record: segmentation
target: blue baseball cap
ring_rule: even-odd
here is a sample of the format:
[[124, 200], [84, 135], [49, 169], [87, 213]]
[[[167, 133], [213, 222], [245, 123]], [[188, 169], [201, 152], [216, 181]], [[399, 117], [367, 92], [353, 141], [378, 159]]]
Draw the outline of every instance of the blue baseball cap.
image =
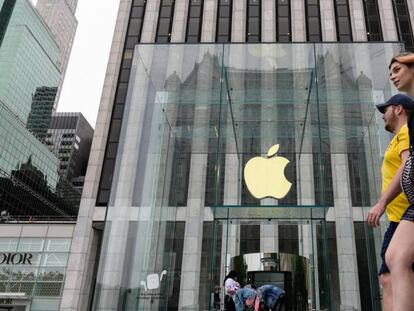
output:
[[377, 109], [382, 113], [386, 112], [385, 111], [385, 108], [391, 105], [396, 105], [394, 106], [401, 105], [406, 110], [414, 110], [414, 103], [412, 99], [408, 96], [404, 94], [397, 94], [393, 96], [389, 99], [389, 100], [384, 103], [383, 103], [376, 105]]

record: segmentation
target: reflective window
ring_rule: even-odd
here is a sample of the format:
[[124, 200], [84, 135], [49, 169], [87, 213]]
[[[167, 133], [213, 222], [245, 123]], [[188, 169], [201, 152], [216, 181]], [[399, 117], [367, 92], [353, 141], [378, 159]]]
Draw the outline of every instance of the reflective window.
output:
[[392, 1], [396, 24], [397, 30], [398, 32], [399, 40], [404, 42], [406, 51], [414, 51], [414, 46], [413, 27], [411, 24], [409, 12], [407, 2], [406, 0], [394, 0]]
[[246, 41], [249, 42], [260, 42], [261, 40], [261, 0], [250, 0], [248, 1], [247, 12], [247, 25], [246, 29], [247, 29]]
[[291, 40], [291, 23], [290, 4], [290, 0], [278, 0], [276, 6], [276, 41], [279, 42], [290, 42]]
[[232, 12], [232, 0], [219, 0], [217, 12], [216, 42], [230, 42], [231, 40], [231, 34]]
[[350, 42], [353, 40], [352, 37], [352, 32], [350, 19], [349, 6], [348, 0], [336, 0], [335, 2], [334, 0], [335, 10], [336, 23], [337, 37], [337, 41], [346, 42]]
[[158, 21], [158, 26], [157, 28], [155, 41], [161, 43], [163, 43], [170, 42], [171, 36], [171, 32], [173, 20], [174, 10], [174, 4], [175, 2], [171, 0], [162, 0], [161, 3], [160, 7], [160, 11]]
[[319, 0], [305, 0], [306, 27], [306, 41], [314, 42], [318, 42], [322, 41], [321, 20], [320, 11]]
[[[14, 263], [12, 266], [6, 262], [0, 263], [0, 291], [17, 292], [25, 293], [29, 298], [36, 297], [44, 299], [44, 303], [48, 303], [47, 297], [60, 297], [63, 287], [71, 239], [59, 238], [46, 239], [38, 238], [12, 238], [10, 239], [0, 239], [0, 246], [3, 245], [3, 249], [7, 249], [4, 245], [14, 245], [11, 247], [9, 246], [7, 251], [15, 252]], [[40, 309], [35, 308], [32, 310], [50, 310], [46, 308]], [[23, 258], [27, 258], [22, 262], [16, 262]]]
[[[115, 163], [117, 144], [119, 137], [119, 131], [123, 114], [128, 85], [128, 83], [132, 61], [133, 50], [135, 46], [140, 40], [147, 0], [134, 0], [132, 4], [128, 28], [121, 65], [122, 69], [119, 76], [117, 90], [116, 90], [114, 107], [111, 118], [111, 131], [108, 137], [108, 145], [105, 154], [96, 204], [99, 206], [105, 206], [109, 199], [113, 168]], [[168, 34], [170, 25], [166, 20], [169, 20], [173, 11], [173, 4], [169, 1], [163, 1], [163, 5], [160, 10], [160, 14], [167, 17], [160, 18], [161, 27], [160, 34]], [[167, 40], [168, 36], [164, 37], [160, 36], [159, 41]]]
[[189, 4], [188, 16], [187, 23], [187, 29], [186, 42], [200, 42], [201, 37], [202, 19], [203, 9], [203, 5], [204, 1], [202, 0], [191, 0]]

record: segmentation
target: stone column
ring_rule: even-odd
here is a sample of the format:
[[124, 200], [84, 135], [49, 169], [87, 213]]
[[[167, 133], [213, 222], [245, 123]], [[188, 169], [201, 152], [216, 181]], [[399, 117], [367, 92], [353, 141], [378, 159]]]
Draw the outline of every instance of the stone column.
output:
[[295, 42], [305, 42], [306, 40], [306, 27], [305, 20], [306, 22], [305, 13], [305, 7], [304, 0], [292, 0], [291, 3], [291, 13], [292, 19], [291, 17], [292, 29], [292, 41]]
[[200, 46], [199, 53], [199, 61], [196, 86], [196, 98], [203, 98], [202, 103], [195, 103], [192, 148], [187, 205], [185, 213], [185, 219], [186, 223], [185, 228], [180, 288], [179, 309], [186, 308], [199, 309], [199, 297], [202, 245], [205, 199], [206, 176], [208, 153], [208, 135], [201, 137], [197, 136], [197, 132], [206, 128], [210, 121], [210, 101], [214, 98], [211, 94], [205, 97], [205, 92], [212, 89], [213, 78], [215, 73], [214, 56], [207, 52], [209, 47]]
[[244, 0], [233, 0], [232, 31], [231, 41], [234, 42], [245, 42], [246, 32], [246, 11], [247, 7], [246, 6], [247, 2]]
[[353, 41], [367, 41], [367, 32], [365, 22], [363, 2], [362, 1], [364, 0], [349, 0], [349, 5], [352, 33]]
[[262, 42], [275, 42], [276, 38], [276, 10], [275, 3], [277, 3], [273, 0], [262, 0], [262, 35], [261, 33]]
[[204, 0], [203, 17], [202, 29], [201, 36], [201, 41], [204, 42], [215, 42], [216, 26], [216, 25], [218, 1], [214, 0]]
[[336, 41], [336, 29], [334, 9], [333, 1], [329, 0], [320, 0], [320, 11], [321, 23], [322, 35], [323, 41]]
[[357, 259], [356, 256], [356, 246], [354, 233], [353, 212], [351, 197], [346, 141], [345, 126], [345, 121], [343, 118], [343, 101], [342, 94], [334, 91], [342, 89], [340, 65], [340, 52], [338, 47], [333, 47], [331, 50], [332, 59], [325, 59], [325, 72], [330, 73], [326, 78], [329, 126], [330, 145], [334, 199], [334, 206], [333, 210], [336, 226], [337, 251], [340, 289], [341, 304], [360, 309], [360, 300]]
[[141, 38], [141, 42], [146, 43], [152, 43], [155, 41], [157, 26], [159, 10], [160, 2], [162, 0], [154, 0], [152, 1], [147, 1], [146, 10], [145, 8], [144, 22], [142, 28]]
[[185, 42], [186, 34], [186, 28], [188, 12], [189, 0], [175, 0], [174, 18], [173, 23], [171, 37], [171, 43], [176, 42]]
[[380, 0], [382, 1], [378, 1], [378, 6], [381, 23], [381, 25], [383, 36], [384, 41], [398, 41], [398, 34], [393, 10], [392, 1], [393, 0]]
[[96, 199], [110, 123], [110, 120], [118, 75], [122, 56], [123, 46], [126, 34], [129, 13], [132, 0], [121, 0], [120, 2], [116, 24], [101, 98], [99, 111], [86, 175], [82, 198], [80, 205], [77, 223], [75, 228], [66, 273], [66, 278], [60, 303], [59, 310], [64, 311], [70, 311], [83, 310], [88, 304], [91, 288], [90, 277], [93, 271], [87, 263], [97, 254], [93, 252], [95, 241], [95, 236], [92, 224], [95, 211], [99, 209], [95, 205]]
[[[411, 24], [411, 28], [414, 29], [414, 5], [413, 1], [407, 0], [407, 4], [410, 17]], [[410, 52], [414, 52], [414, 51], [410, 51]]]

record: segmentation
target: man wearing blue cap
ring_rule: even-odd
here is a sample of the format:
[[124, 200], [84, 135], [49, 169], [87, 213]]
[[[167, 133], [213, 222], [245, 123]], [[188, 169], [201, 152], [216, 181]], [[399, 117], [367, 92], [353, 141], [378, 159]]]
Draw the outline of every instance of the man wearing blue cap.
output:
[[408, 111], [412, 110], [414, 106], [411, 98], [402, 94], [398, 94], [391, 97], [387, 102], [377, 105], [378, 110], [383, 114], [383, 118], [386, 130], [394, 134], [394, 135], [384, 154], [384, 158], [381, 169], [382, 177], [382, 194], [375, 206], [370, 209], [366, 218], [367, 222], [370, 226], [375, 227], [379, 225], [380, 217], [386, 212], [390, 222], [387, 230], [384, 235], [383, 245], [381, 250], [382, 264], [379, 271], [380, 281], [383, 291], [383, 311], [392, 311], [392, 288], [390, 272], [385, 261], [385, 254], [393, 235], [404, 212], [409, 205], [407, 198], [402, 192], [400, 184], [401, 174], [409, 154], [409, 139], [407, 123]]

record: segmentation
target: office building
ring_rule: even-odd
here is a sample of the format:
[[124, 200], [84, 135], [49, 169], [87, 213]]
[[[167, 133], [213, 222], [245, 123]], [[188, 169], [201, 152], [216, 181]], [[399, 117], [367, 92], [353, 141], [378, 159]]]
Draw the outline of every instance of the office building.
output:
[[62, 74], [62, 81], [63, 81], [67, 67], [78, 23], [75, 15], [77, 4], [77, 0], [38, 0], [36, 6], [36, 7], [43, 19], [50, 29], [54, 36], [59, 49], [58, 66]]
[[[209, 310], [213, 290], [231, 269], [237, 269], [242, 285], [248, 282], [277, 284], [287, 291], [289, 310], [381, 310], [381, 293], [377, 277], [382, 231], [365, 226], [364, 217], [379, 195], [381, 155], [390, 139], [374, 106], [397, 92], [388, 79], [388, 64], [391, 57], [405, 49], [413, 50], [414, 7], [412, 1], [306, 0], [154, 0], [121, 0], [82, 199], [67, 271], [67, 280], [59, 310]], [[271, 175], [271, 168], [255, 168], [264, 175], [249, 179], [245, 173], [250, 160], [256, 157], [264, 163], [284, 162], [286, 181], [275, 190], [261, 193], [265, 178], [275, 178], [274, 184], [283, 180], [283, 167]]]
[[82, 179], [85, 175], [90, 151], [93, 134], [93, 129], [81, 113], [57, 112], [53, 114], [47, 134], [46, 142], [49, 146], [50, 150], [57, 155], [60, 161], [59, 171], [59, 175], [69, 181], [78, 188], [82, 187]]
[[48, 148], [44, 142], [49, 124], [56, 95], [56, 91], [60, 84], [61, 74], [58, 64], [59, 48], [53, 35], [33, 5], [30, 0], [0, 0], [0, 178], [0, 309], [13, 310], [57, 310], [62, 292], [69, 251], [79, 204], [80, 196], [58, 173], [60, 161]]

